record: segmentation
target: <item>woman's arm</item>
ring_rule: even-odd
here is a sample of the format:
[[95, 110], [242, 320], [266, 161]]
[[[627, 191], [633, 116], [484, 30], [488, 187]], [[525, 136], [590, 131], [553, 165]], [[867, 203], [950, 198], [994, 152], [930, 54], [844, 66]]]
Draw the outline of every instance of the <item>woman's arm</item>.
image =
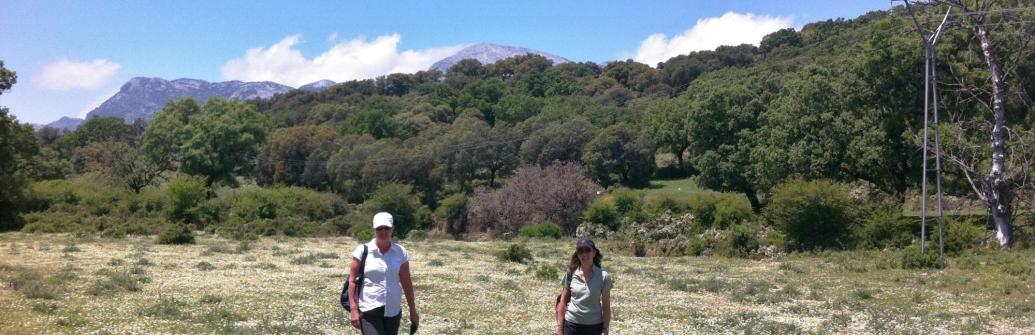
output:
[[564, 319], [566, 312], [568, 296], [571, 294], [566, 286], [562, 291], [558, 305], [556, 308], [557, 314], [556, 313], [557, 327], [556, 335], [563, 335], [563, 329]]
[[400, 266], [400, 280], [407, 302], [409, 309], [410, 322], [413, 324], [419, 325], [419, 316], [417, 312], [417, 305], [415, 301], [415, 298], [409, 266], [409, 262], [407, 261]]
[[350, 272], [348, 278], [348, 288], [350, 311], [350, 320], [353, 326], [358, 329], [360, 328], [359, 319], [359, 311], [358, 302], [359, 298], [357, 295], [357, 285], [353, 285], [359, 273], [360, 261], [354, 258], [353, 259], [350, 266]]
[[609, 334], [609, 326], [611, 319], [611, 307], [610, 300], [609, 291], [604, 291], [601, 296], [602, 300], [603, 318], [603, 324], [604, 330], [603, 334]]

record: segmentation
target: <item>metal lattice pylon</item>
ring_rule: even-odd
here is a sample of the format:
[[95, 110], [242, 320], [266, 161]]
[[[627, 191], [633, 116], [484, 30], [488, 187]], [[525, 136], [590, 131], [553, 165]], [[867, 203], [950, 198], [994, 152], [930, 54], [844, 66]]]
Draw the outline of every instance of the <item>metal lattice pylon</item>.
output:
[[[951, 8], [947, 10], [944, 17], [935, 31], [929, 34], [922, 28], [913, 12], [908, 0], [904, 0], [923, 42], [925, 61], [923, 150], [923, 163], [921, 205], [921, 235], [920, 244], [922, 252], [926, 252], [927, 228], [927, 220], [933, 218], [937, 221], [938, 227], [939, 261], [944, 263], [944, 222], [941, 179], [942, 169], [941, 165], [940, 134], [938, 107], [936, 53], [934, 46], [947, 21]], [[935, 181], [935, 192], [936, 212], [932, 218], [928, 212], [928, 201], [930, 197], [929, 178], [933, 173]], [[933, 160], [934, 168], [929, 165]]]

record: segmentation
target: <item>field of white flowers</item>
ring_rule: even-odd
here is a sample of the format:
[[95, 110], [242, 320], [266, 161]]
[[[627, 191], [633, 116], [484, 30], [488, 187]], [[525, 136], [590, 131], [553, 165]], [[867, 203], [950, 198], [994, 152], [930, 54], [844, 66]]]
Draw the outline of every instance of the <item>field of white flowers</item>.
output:
[[[0, 334], [356, 334], [337, 302], [348, 254], [358, 242], [348, 238], [265, 238], [247, 243], [201, 236], [195, 246], [154, 245], [152, 238], [99, 239], [67, 235], [0, 234]], [[1035, 291], [1032, 268], [1035, 255], [1030, 252], [990, 252], [957, 256], [947, 270], [898, 270], [893, 255], [878, 251], [793, 255], [759, 261], [713, 257], [643, 258], [609, 255], [603, 242], [605, 253], [604, 267], [615, 276], [613, 334], [785, 334], [806, 333], [829, 334], [968, 333], [1035, 334]], [[560, 269], [570, 254], [570, 241], [526, 241], [534, 260], [522, 263], [501, 261], [496, 254], [514, 242], [465, 242], [431, 240], [400, 242], [410, 249], [423, 334], [550, 334], [553, 329], [553, 300], [559, 289]]]

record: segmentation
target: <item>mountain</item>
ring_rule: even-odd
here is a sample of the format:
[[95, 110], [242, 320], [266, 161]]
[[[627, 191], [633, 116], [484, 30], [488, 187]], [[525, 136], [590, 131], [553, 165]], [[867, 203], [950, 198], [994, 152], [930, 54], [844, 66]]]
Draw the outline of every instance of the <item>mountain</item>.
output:
[[321, 91], [330, 87], [336, 84], [334, 81], [324, 79], [319, 81], [303, 85], [298, 88], [299, 90], [312, 92]]
[[59, 129], [66, 129], [71, 131], [76, 129], [79, 126], [85, 121], [84, 119], [67, 117], [63, 117], [56, 121], [50, 123], [45, 126], [47, 126]]
[[540, 55], [552, 61], [556, 64], [570, 62], [570, 61], [562, 57], [536, 50], [521, 47], [500, 45], [487, 43], [480, 43], [465, 48], [450, 56], [436, 62], [429, 69], [445, 72], [451, 67], [460, 61], [466, 59], [473, 59], [477, 60], [483, 64], [491, 64], [503, 59], [515, 56], [525, 55], [530, 53]]
[[288, 92], [294, 88], [272, 82], [251, 82], [231, 81], [211, 83], [203, 80], [182, 78], [171, 81], [159, 78], [135, 77], [124, 84], [116, 94], [88, 113], [87, 118], [97, 116], [109, 117], [114, 116], [121, 117], [128, 123], [140, 118], [148, 120], [169, 101], [181, 98], [190, 97], [202, 103], [210, 97], [245, 100], [257, 98], [267, 98], [279, 93]]

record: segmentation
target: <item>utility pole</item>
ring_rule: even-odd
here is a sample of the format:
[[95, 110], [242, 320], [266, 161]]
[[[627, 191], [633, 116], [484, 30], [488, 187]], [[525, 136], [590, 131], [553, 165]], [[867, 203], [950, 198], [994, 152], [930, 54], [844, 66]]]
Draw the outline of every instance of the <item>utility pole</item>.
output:
[[[928, 210], [927, 206], [929, 195], [929, 174], [934, 174], [935, 184], [936, 214], [935, 218], [938, 224], [939, 262], [944, 263], [944, 221], [942, 200], [940, 134], [938, 107], [936, 59], [936, 52], [934, 46], [947, 21], [951, 8], [947, 9], [944, 17], [934, 32], [929, 33], [924, 30], [917, 19], [909, 0], [903, 0], [923, 43], [925, 58], [924, 104], [923, 155], [923, 164], [921, 207], [921, 237], [920, 241], [922, 253], [926, 251]], [[932, 150], [933, 154], [934, 168], [929, 168], [929, 163], [932, 159]], [[933, 127], [933, 144], [929, 133]]]

